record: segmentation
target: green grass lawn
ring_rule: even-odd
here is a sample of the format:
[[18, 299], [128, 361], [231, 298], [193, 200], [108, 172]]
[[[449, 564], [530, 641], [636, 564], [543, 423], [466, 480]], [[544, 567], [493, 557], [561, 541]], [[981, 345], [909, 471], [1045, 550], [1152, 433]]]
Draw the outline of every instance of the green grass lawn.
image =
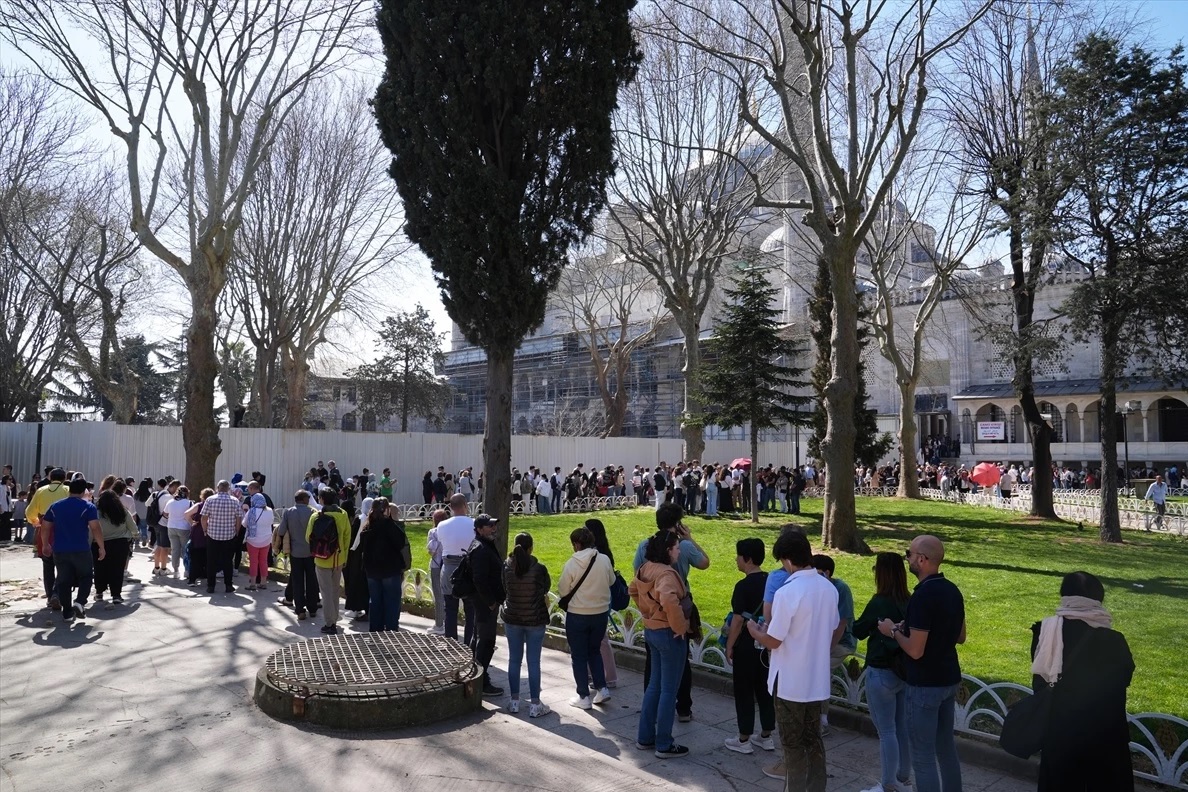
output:
[[[1101, 545], [1092, 526], [1080, 533], [1073, 524], [1034, 521], [1009, 512], [930, 501], [904, 501], [887, 498], [859, 498], [857, 507], [864, 538], [873, 550], [902, 552], [917, 533], [932, 533], [946, 542], [945, 572], [961, 589], [966, 601], [968, 641], [960, 650], [963, 671], [984, 680], [1030, 683], [1030, 625], [1053, 612], [1058, 605], [1060, 580], [1068, 571], [1083, 570], [1098, 575], [1107, 589], [1105, 604], [1114, 616], [1114, 626], [1126, 636], [1138, 667], [1127, 700], [1131, 712], [1157, 711], [1188, 717], [1188, 540], [1164, 535], [1126, 532], [1123, 546]], [[720, 623], [739, 575], [735, 563], [735, 541], [752, 535], [763, 539], [769, 552], [784, 519], [764, 516], [758, 526], [746, 520], [689, 518], [686, 523], [712, 559], [709, 570], [691, 572], [691, 586], [706, 623]], [[567, 535], [589, 515], [512, 518], [510, 534], [526, 531], [534, 536], [537, 556], [551, 572], [555, 584], [562, 565], [572, 552]], [[632, 558], [638, 541], [654, 530], [654, 513], [646, 509], [598, 512], [606, 527], [619, 571], [630, 580]], [[873, 592], [872, 557], [833, 552], [838, 575], [851, 586], [859, 613]], [[802, 514], [795, 518], [818, 548], [822, 501], [802, 500]], [[414, 566], [428, 568], [424, 539], [427, 523], [411, 523], [408, 528], [414, 551]], [[764, 568], [775, 568], [770, 556]]]

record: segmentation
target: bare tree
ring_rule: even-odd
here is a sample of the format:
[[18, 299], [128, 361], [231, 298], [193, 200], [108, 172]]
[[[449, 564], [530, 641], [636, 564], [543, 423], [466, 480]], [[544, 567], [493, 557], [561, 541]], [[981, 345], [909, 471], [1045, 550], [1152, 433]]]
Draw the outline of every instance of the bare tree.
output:
[[[914, 400], [923, 369], [926, 338], [935, 332], [930, 323], [937, 308], [951, 295], [950, 288], [954, 275], [968, 268], [968, 258], [986, 235], [987, 200], [969, 193], [966, 178], [959, 164], [934, 139], [928, 149], [907, 160], [889, 194], [888, 202], [861, 246], [875, 290], [869, 323], [883, 357], [892, 365], [899, 394], [899, 443], [901, 471], [897, 496], [919, 498], [918, 477], [910, 474], [916, 462], [917, 434]], [[934, 133], [939, 137], [945, 133], [939, 128]]]
[[333, 321], [355, 314], [377, 296], [378, 279], [409, 247], [396, 241], [401, 230], [398, 195], [393, 182], [384, 175], [385, 153], [367, 107], [368, 87], [353, 84], [328, 103], [322, 96], [307, 96], [293, 109], [255, 175], [255, 188], [244, 208], [244, 221], [229, 280], [230, 302], [256, 352], [249, 411], [253, 425], [274, 426], [273, 393], [283, 388], [286, 406], [285, 427], [302, 429], [310, 362]]
[[562, 308], [574, 332], [580, 337], [590, 353], [594, 376], [602, 400], [605, 422], [598, 434], [602, 437], [621, 436], [628, 407], [629, 391], [627, 385], [632, 356], [638, 349], [654, 340], [667, 314], [654, 281], [626, 256], [608, 252], [601, 255], [579, 257], [564, 270], [554, 299]]
[[753, 216], [753, 192], [736, 157], [760, 161], [770, 148], [761, 143], [755, 147], [737, 113], [737, 85], [717, 58], [670, 35], [665, 27], [673, 22], [709, 41], [722, 42], [723, 36], [702, 14], [683, 10], [678, 3], [665, 2], [662, 10], [641, 18], [643, 60], [635, 81], [620, 91], [620, 104], [615, 120], [619, 173], [612, 185], [607, 234], [609, 253], [622, 255], [628, 265], [650, 274], [684, 340], [684, 421], [685, 458], [700, 459], [704, 449], [702, 403], [696, 398], [701, 364], [700, 332], [723, 266], [738, 258], [746, 242], [746, 232], [760, 224]]
[[1055, 131], [1037, 105], [1050, 89], [1054, 65], [1068, 52], [1086, 24], [1086, 7], [1054, 3], [1028, 5], [1008, 4], [993, 8], [962, 42], [957, 52], [961, 64], [948, 91], [949, 109], [970, 172], [977, 175], [971, 186], [989, 198], [995, 210], [991, 216], [1007, 239], [1012, 305], [1007, 325], [988, 326], [989, 333], [1001, 336], [1013, 359], [1014, 373], [1012, 380], [1033, 449], [1032, 516], [1056, 519], [1051, 475], [1053, 427], [1039, 409], [1035, 394], [1034, 371], [1037, 362], [1052, 351], [1046, 322], [1036, 319], [1036, 296], [1044, 284], [1047, 261], [1052, 252], [1056, 209], [1069, 185], [1053, 165]]
[[[371, 6], [363, 0], [236, 0], [224, 3], [142, 0], [78, 3], [71, 0], [0, 0], [0, 34], [48, 78], [98, 112], [116, 139], [125, 145], [132, 228], [144, 247], [181, 276], [190, 296], [183, 436], [187, 458], [185, 479], [195, 485], [213, 484], [215, 464], [221, 449], [214, 409], [217, 308], [256, 171], [292, 108], [318, 79], [342, 63], [367, 20]], [[93, 60], [86, 55], [96, 45], [101, 55]], [[175, 221], [166, 233], [162, 230], [166, 216]]]
[[39, 410], [47, 388], [62, 369], [66, 349], [67, 327], [57, 302], [72, 295], [75, 286], [68, 273], [53, 265], [41, 269], [47, 254], [37, 239], [59, 216], [57, 210], [69, 185], [71, 162], [79, 152], [76, 142], [80, 129], [77, 117], [53, 95], [51, 83], [33, 75], [0, 70], [0, 281], [0, 354], [6, 362], [0, 369], [0, 420], [39, 420]]
[[[686, 32], [683, 37], [732, 65], [737, 75], [740, 115], [788, 167], [795, 183], [783, 178], [771, 189], [755, 173], [756, 206], [796, 212], [829, 268], [833, 293], [831, 377], [824, 390], [829, 425], [821, 445], [827, 473], [822, 535], [826, 546], [853, 551], [866, 547], [858, 535], [851, 475], [854, 453], [853, 405], [857, 388], [858, 368], [856, 264], [865, 242], [887, 205], [895, 180], [914, 143], [927, 107], [933, 66], [985, 12], [990, 0], [957, 20], [945, 20], [941, 0], [918, 0], [909, 4], [857, 3], [847, 0], [771, 0], [759, 5], [750, 0], [684, 0], [681, 4], [715, 25], [720, 4], [737, 10], [756, 23], [742, 32], [730, 31], [727, 47]], [[770, 93], [774, 95], [779, 111], [773, 118], [757, 98]], [[671, 25], [681, 35], [680, 24]]]

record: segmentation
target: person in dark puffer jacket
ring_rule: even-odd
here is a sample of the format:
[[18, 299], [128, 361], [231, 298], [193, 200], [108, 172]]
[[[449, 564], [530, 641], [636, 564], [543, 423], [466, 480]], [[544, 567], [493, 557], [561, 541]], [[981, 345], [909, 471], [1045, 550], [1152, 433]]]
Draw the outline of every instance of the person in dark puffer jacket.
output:
[[530, 694], [529, 717], [536, 718], [550, 713], [549, 707], [540, 701], [541, 672], [540, 663], [542, 644], [549, 618], [547, 597], [551, 587], [549, 572], [532, 554], [533, 540], [528, 533], [520, 533], [515, 537], [513, 550], [503, 567], [503, 580], [506, 593], [506, 600], [501, 613], [509, 648], [508, 682], [511, 699], [508, 710], [513, 713], [519, 713], [520, 668], [526, 645]]

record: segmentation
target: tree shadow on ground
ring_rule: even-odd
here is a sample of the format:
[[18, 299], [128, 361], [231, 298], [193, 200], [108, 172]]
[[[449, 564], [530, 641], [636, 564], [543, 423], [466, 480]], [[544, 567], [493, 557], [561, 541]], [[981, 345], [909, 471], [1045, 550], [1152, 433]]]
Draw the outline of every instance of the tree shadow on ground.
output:
[[[1160, 577], [1138, 580], [1097, 575], [1103, 586], [1126, 589], [1138, 594], [1157, 595], [1178, 598], [1188, 598], [1188, 582], [1166, 577]], [[1063, 579], [1070, 570], [1059, 570], [1023, 567], [1004, 564], [954, 559], [945, 561], [945, 565], [957, 568], [979, 569], [1029, 575], [1035, 575]], [[1059, 590], [1057, 585], [1053, 590]]]

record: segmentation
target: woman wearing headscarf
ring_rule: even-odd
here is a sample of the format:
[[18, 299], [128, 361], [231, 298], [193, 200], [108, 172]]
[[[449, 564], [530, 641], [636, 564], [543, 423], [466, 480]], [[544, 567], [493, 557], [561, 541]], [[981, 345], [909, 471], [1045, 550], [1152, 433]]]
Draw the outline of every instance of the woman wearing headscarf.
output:
[[1131, 792], [1134, 788], [1125, 693], [1136, 668], [1124, 635], [1112, 629], [1112, 616], [1104, 607], [1104, 585], [1088, 572], [1074, 572], [1062, 579], [1060, 604], [1054, 615], [1032, 625], [1033, 689], [1059, 682], [1052, 690], [1050, 714], [1041, 754], [1038, 786], [1039, 792]]
[[263, 493], [258, 492], [251, 496], [248, 509], [243, 518], [242, 525], [245, 530], [245, 540], [249, 558], [249, 583], [246, 587], [248, 591], [267, 590], [268, 568], [268, 553], [272, 542], [273, 510], [268, 507]]
[[344, 487], [344, 495], [349, 494], [349, 498], [344, 498], [343, 508], [351, 522], [352, 538], [349, 555], [343, 569], [345, 606], [345, 610], [353, 612], [351, 618], [356, 621], [367, 619], [370, 595], [360, 544], [360, 532], [366, 526], [374, 500], [366, 497], [362, 502], [360, 510], [356, 513], [354, 504], [355, 486], [349, 482]]

